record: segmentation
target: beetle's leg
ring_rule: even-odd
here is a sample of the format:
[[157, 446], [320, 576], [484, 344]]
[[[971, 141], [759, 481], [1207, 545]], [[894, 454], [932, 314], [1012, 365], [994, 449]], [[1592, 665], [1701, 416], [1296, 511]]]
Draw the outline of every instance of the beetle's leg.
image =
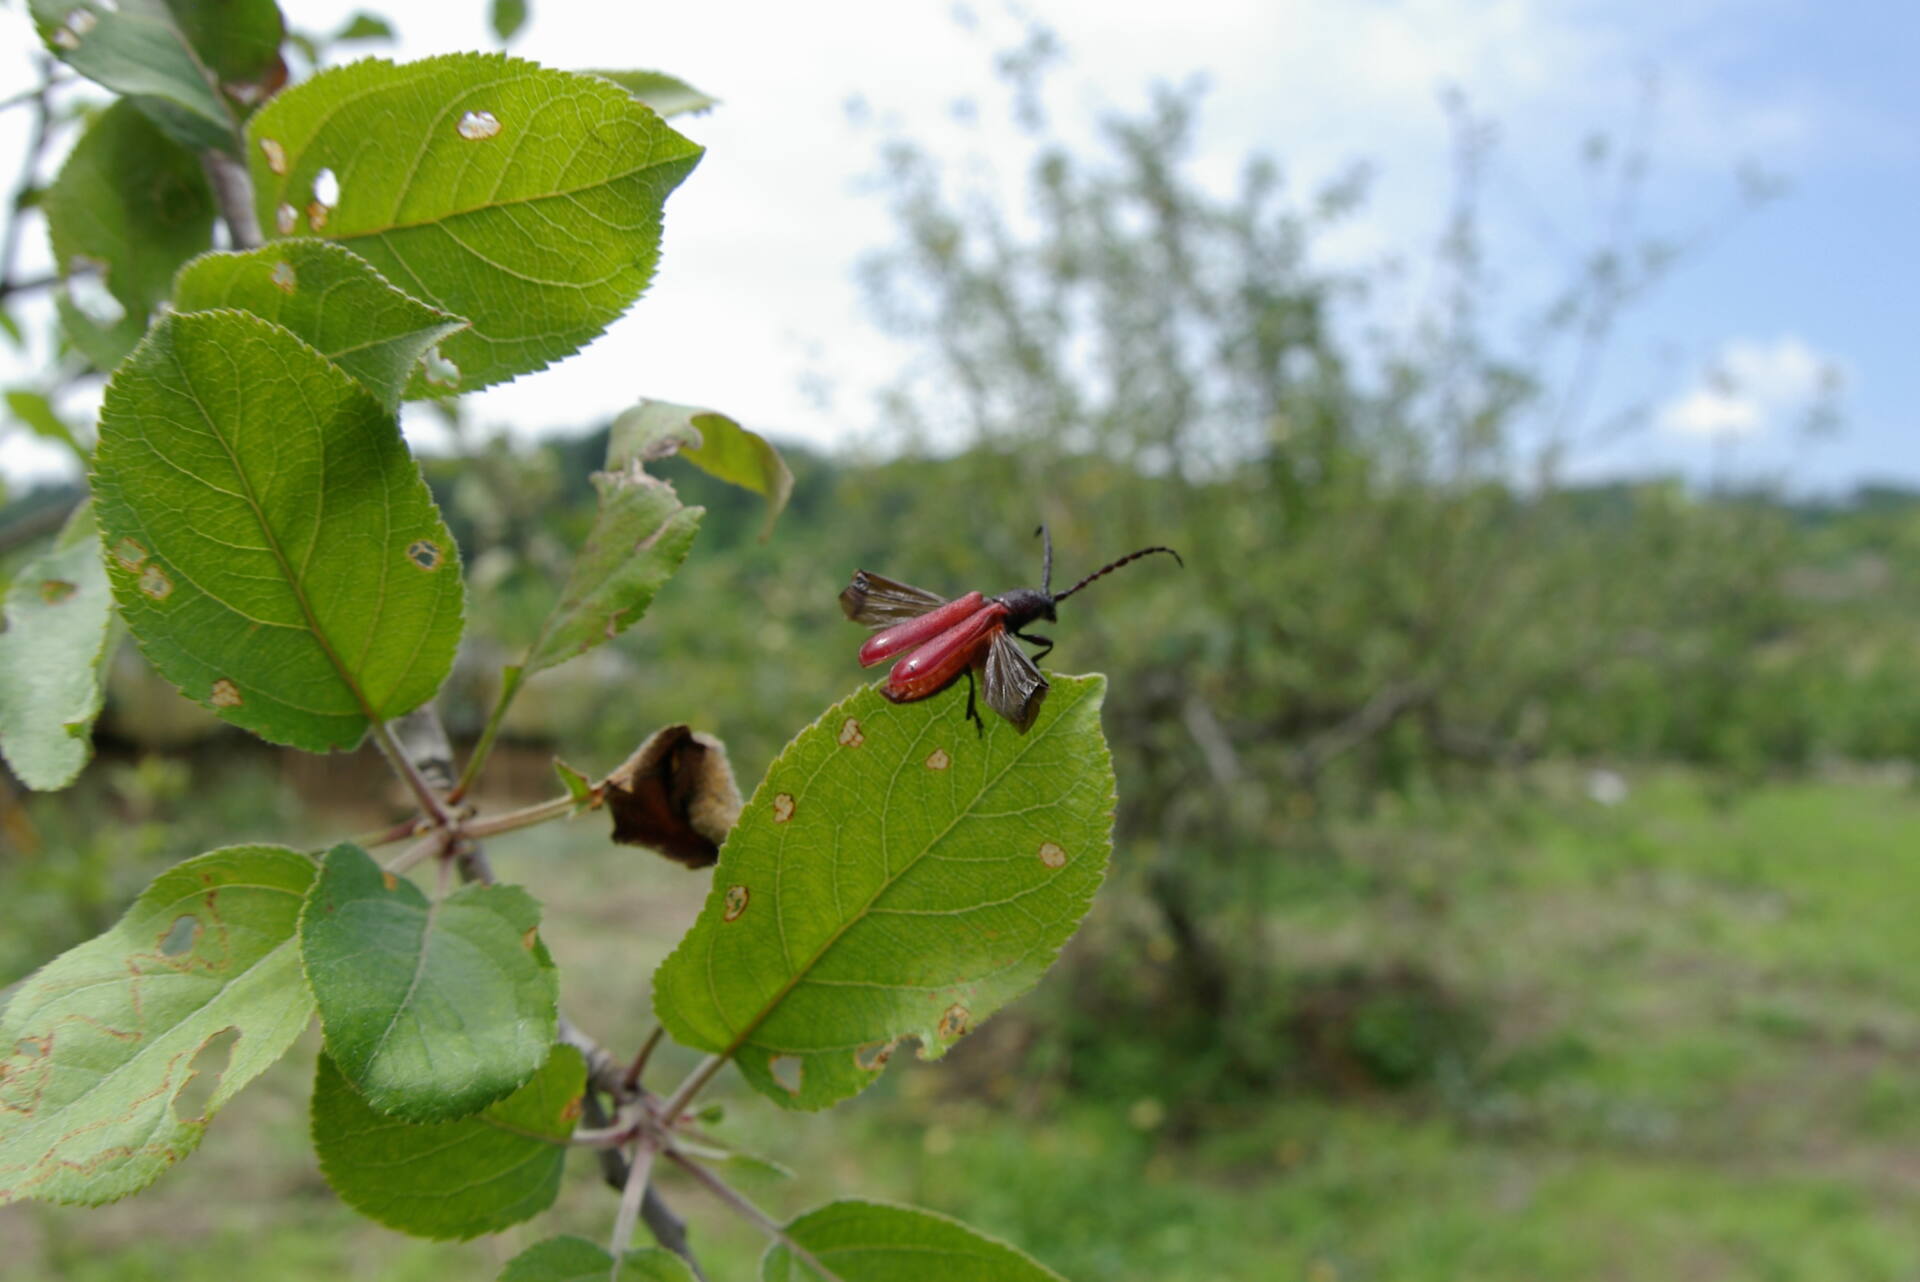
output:
[[1014, 631], [1013, 635], [1031, 644], [1044, 647], [1031, 657], [1036, 663], [1048, 655], [1054, 647], [1053, 639], [1036, 634], [1029, 634], [1019, 631]]
[[976, 724], [978, 736], [984, 737], [984, 723], [977, 710], [976, 697], [976, 687], [972, 667], [966, 669], [968, 688], [966, 718], [971, 720]]

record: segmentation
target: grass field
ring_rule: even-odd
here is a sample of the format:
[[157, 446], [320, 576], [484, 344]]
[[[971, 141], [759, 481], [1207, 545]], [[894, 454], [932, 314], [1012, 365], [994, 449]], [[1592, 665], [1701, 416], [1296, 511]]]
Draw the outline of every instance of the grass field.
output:
[[[938, 1066], [899, 1061], [876, 1090], [824, 1118], [783, 1115], [723, 1077], [724, 1133], [799, 1172], [793, 1180], [743, 1175], [742, 1186], [778, 1215], [845, 1193], [883, 1197], [941, 1209], [1014, 1241], [1073, 1279], [1423, 1282], [1428, 1279], [1907, 1279], [1920, 1269], [1920, 796], [1882, 781], [1784, 783], [1725, 797], [1686, 775], [1652, 775], [1619, 806], [1599, 807], [1570, 786], [1402, 810], [1336, 832], [1331, 854], [1274, 853], [1254, 945], [1286, 975], [1417, 965], [1477, 1027], [1471, 1049], [1403, 1089], [1282, 1087], [1215, 1098], [1159, 1099], [1135, 1072], [1104, 1093], [983, 1089], [1004, 1049], [985, 1034]], [[604, 1237], [613, 1201], [582, 1158], [553, 1216], [495, 1241], [454, 1246], [414, 1242], [346, 1213], [322, 1182], [304, 1137], [310, 1045], [248, 1090], [211, 1129], [202, 1150], [144, 1195], [101, 1211], [28, 1205], [0, 1210], [0, 1254], [7, 1279], [487, 1279], [521, 1245], [561, 1228]], [[626, 1044], [645, 1031], [647, 976], [698, 905], [705, 879], [632, 852], [605, 849], [585, 824], [496, 846], [496, 863], [544, 898], [569, 1010]], [[760, 1242], [668, 1176], [714, 1279], [752, 1278]], [[1059, 978], [1004, 1019], [1042, 1022], [1070, 990]], [[1129, 912], [1124, 880], [1101, 903], [1105, 917]]]

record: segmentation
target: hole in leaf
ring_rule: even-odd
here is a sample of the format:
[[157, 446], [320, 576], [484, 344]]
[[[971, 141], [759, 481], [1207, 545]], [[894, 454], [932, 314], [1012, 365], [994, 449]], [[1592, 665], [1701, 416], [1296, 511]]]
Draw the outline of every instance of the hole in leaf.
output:
[[856, 1066], [863, 1072], [877, 1072], [883, 1068], [890, 1059], [896, 1045], [896, 1041], [869, 1043], [857, 1049], [855, 1053]]
[[188, 1066], [187, 1075], [171, 1100], [174, 1118], [181, 1123], [204, 1122], [223, 1075], [228, 1066], [233, 1048], [240, 1038], [240, 1029], [231, 1026], [212, 1035], [202, 1042]]
[[[107, 287], [104, 280], [106, 264], [97, 265], [77, 256], [70, 261], [66, 289], [70, 301], [86, 318], [103, 327], [112, 327], [127, 317], [126, 309]], [[90, 269], [81, 274], [83, 268]]]
[[270, 138], [261, 138], [260, 147], [269, 169], [276, 175], [284, 176], [287, 172], [287, 163], [284, 149], [278, 141]]
[[331, 168], [323, 168], [315, 174], [312, 186], [313, 199], [318, 203], [330, 208], [339, 206], [341, 192], [341, 187], [338, 177]]
[[423, 376], [429, 384], [446, 387], [457, 387], [460, 381], [461, 372], [457, 364], [445, 357], [437, 346], [430, 349], [423, 359]]
[[69, 581], [49, 578], [42, 581], [39, 589], [42, 600], [48, 605], [57, 605], [72, 597], [77, 590], [77, 585]]
[[177, 917], [161, 940], [159, 946], [161, 954], [167, 956], [178, 956], [190, 950], [200, 930], [200, 922], [196, 916], [189, 914]]
[[289, 262], [281, 261], [275, 264], [270, 274], [270, 282], [284, 293], [291, 295], [295, 290], [297, 282], [295, 270]]
[[468, 111], [461, 116], [456, 127], [461, 138], [469, 140], [483, 140], [496, 136], [501, 130], [500, 122], [491, 112], [483, 111]]
[[421, 570], [430, 572], [438, 568], [442, 560], [442, 553], [438, 545], [428, 540], [417, 540], [408, 547], [406, 554], [409, 560]]
[[775, 1081], [791, 1095], [800, 1095], [804, 1065], [802, 1060], [795, 1056], [782, 1055], [771, 1058], [768, 1063], [768, 1071]]
[[277, 207], [275, 217], [275, 224], [277, 232], [283, 236], [290, 236], [296, 231], [298, 224], [298, 212], [291, 204], [283, 203]]
[[942, 1015], [937, 1028], [938, 1034], [942, 1040], [950, 1041], [960, 1038], [970, 1031], [970, 1012], [964, 1004], [954, 1003]]

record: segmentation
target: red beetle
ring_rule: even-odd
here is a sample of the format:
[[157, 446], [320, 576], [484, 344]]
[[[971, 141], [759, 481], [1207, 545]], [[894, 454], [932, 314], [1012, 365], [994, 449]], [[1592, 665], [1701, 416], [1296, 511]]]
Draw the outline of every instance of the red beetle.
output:
[[[1111, 562], [1057, 595], [1051, 593], [1051, 540], [1044, 524], [1035, 531], [1043, 540], [1043, 586], [1017, 589], [992, 598], [975, 590], [953, 600], [858, 569], [839, 599], [848, 619], [878, 629], [858, 651], [863, 668], [905, 653], [890, 673], [882, 694], [893, 702], [909, 702], [935, 695], [965, 672], [969, 685], [967, 716], [985, 731], [976, 707], [973, 672], [982, 671], [987, 704], [1023, 734], [1030, 728], [1049, 686], [1034, 662], [1052, 650], [1052, 639], [1022, 631], [1035, 620], [1055, 621], [1057, 604], [1115, 569], [1152, 553], [1167, 553], [1184, 566], [1177, 552], [1165, 546], [1147, 547]], [[1031, 658], [1015, 643], [1014, 637], [1043, 647]]]

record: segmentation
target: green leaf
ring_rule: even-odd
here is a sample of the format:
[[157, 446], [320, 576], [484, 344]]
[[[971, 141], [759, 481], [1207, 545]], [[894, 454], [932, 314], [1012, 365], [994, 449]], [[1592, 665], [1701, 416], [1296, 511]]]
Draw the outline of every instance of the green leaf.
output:
[[4, 400], [11, 418], [19, 422], [40, 437], [55, 441], [66, 446], [84, 463], [87, 458], [87, 452], [74, 437], [71, 429], [58, 413], [46, 395], [26, 389], [10, 389], [5, 392]]
[[377, 1112], [350, 1086], [328, 1055], [319, 1056], [312, 1105], [312, 1132], [319, 1161], [329, 1183], [348, 1205], [390, 1228], [427, 1238], [462, 1240], [517, 1224], [552, 1206], [559, 1189], [567, 1142], [579, 1116], [586, 1075], [584, 1059], [573, 1047], [557, 1044], [542, 1069], [520, 1090], [473, 1116], [449, 1122], [416, 1124]]
[[[832, 1202], [789, 1223], [785, 1233], [845, 1282], [1063, 1282], [1059, 1275], [1012, 1247], [945, 1216], [914, 1208], [857, 1200]], [[762, 1260], [761, 1282], [814, 1282], [820, 1275], [776, 1242]]]
[[594, 523], [577, 555], [559, 600], [545, 620], [522, 666], [527, 676], [560, 664], [606, 641], [640, 620], [654, 596], [685, 560], [705, 509], [683, 506], [671, 484], [648, 475], [636, 461], [620, 470], [594, 473], [591, 479], [600, 497]]
[[29, 1197], [99, 1205], [141, 1189], [196, 1147], [208, 1121], [238, 1090], [280, 1057], [307, 1024], [314, 1006], [300, 975], [295, 929], [300, 905], [316, 869], [309, 858], [289, 849], [241, 845], [192, 858], [159, 875], [114, 928], [60, 956], [25, 982], [8, 1005], [0, 1029], [0, 1203]]
[[556, 757], [554, 763], [555, 770], [563, 786], [577, 807], [585, 807], [591, 803], [593, 796], [593, 785], [587, 776]]
[[272, 74], [283, 29], [277, 5], [268, 0], [120, 0], [110, 6], [95, 0], [30, 0], [29, 7], [39, 34], [53, 52], [80, 73], [138, 102], [176, 141], [193, 148], [218, 147], [233, 151], [237, 143], [239, 111], [222, 87], [248, 86]]
[[364, 260], [343, 247], [323, 240], [293, 238], [247, 253], [210, 253], [183, 267], [174, 285], [173, 308], [182, 312], [230, 308], [251, 312], [290, 330], [367, 387], [389, 411], [397, 408], [412, 373], [431, 346], [465, 327], [465, 321], [422, 303], [396, 288]]
[[313, 751], [352, 747], [374, 719], [392, 719], [430, 699], [447, 673], [459, 638], [463, 595], [455, 546], [389, 413], [357, 383], [289, 331], [238, 311], [168, 315], [114, 375], [104, 396], [93, 482], [110, 575], [123, 616], [155, 667], [186, 694], [264, 738]]
[[704, 112], [719, 104], [720, 100], [703, 93], [684, 81], [661, 72], [640, 70], [618, 71], [596, 69], [584, 73], [602, 78], [619, 85], [638, 101], [646, 105], [662, 117]]
[[[372, 59], [325, 72], [275, 98], [251, 121], [249, 154], [262, 226], [283, 236], [307, 230], [345, 243], [408, 293], [473, 323], [441, 349], [459, 372], [459, 389], [475, 389], [538, 369], [581, 348], [631, 305], [650, 281], [658, 258], [664, 200], [692, 169], [702, 152], [613, 85], [500, 55], [458, 54], [405, 64]], [[315, 200], [323, 170], [338, 179], [337, 205]]]
[[658, 1248], [629, 1251], [617, 1267], [612, 1255], [592, 1242], [573, 1236], [561, 1236], [541, 1241], [514, 1258], [500, 1276], [499, 1282], [695, 1282], [694, 1276], [680, 1257]]
[[492, 0], [490, 8], [490, 25], [502, 44], [510, 43], [523, 27], [529, 15], [528, 0]]
[[104, 351], [114, 359], [102, 362], [84, 334], [76, 335], [77, 345], [104, 368], [111, 368], [145, 329], [152, 310], [167, 297], [174, 273], [183, 262], [211, 246], [215, 207], [198, 159], [192, 152], [166, 136], [129, 102], [122, 100], [98, 115], [77, 143], [45, 197], [44, 206], [56, 265], [63, 277], [91, 269], [100, 272], [105, 287], [125, 313], [116, 323], [94, 325], [116, 333], [115, 346]]
[[681, 1044], [732, 1056], [751, 1085], [780, 1104], [814, 1110], [856, 1093], [876, 1078], [899, 1038], [918, 1037], [923, 1058], [938, 1058], [959, 1037], [1037, 981], [1087, 911], [1110, 854], [1115, 781], [1098, 717], [1105, 678], [1053, 676], [1051, 693], [1028, 736], [996, 717], [979, 738], [957, 690], [909, 704], [891, 705], [871, 686], [840, 703], [796, 738], [773, 764], [723, 846], [701, 918], [656, 973], [656, 1015]]
[[0, 633], [0, 752], [21, 782], [36, 790], [53, 790], [68, 786], [92, 756], [91, 727], [104, 702], [103, 667], [112, 634], [112, 601], [90, 504], [83, 503], [70, 518], [51, 550], [21, 568], [10, 583], [5, 602], [5, 631]]
[[412, 882], [386, 873], [361, 848], [343, 843], [328, 852], [301, 919], [301, 948], [306, 972], [319, 1008], [328, 1051], [342, 1073], [374, 1109], [411, 1120], [433, 1122], [468, 1116], [523, 1087], [547, 1059], [556, 1027], [556, 980], [551, 960], [537, 936], [539, 905], [519, 887], [469, 885], [432, 904]]
[[608, 463], [635, 458], [651, 460], [675, 453], [719, 480], [762, 495], [769, 504], [761, 537], [764, 542], [792, 493], [793, 477], [777, 450], [762, 437], [716, 411], [644, 399], [614, 420], [609, 439]]
[[331, 38], [334, 42], [389, 41], [396, 39], [396, 33], [391, 23], [383, 17], [363, 11], [355, 13]]

